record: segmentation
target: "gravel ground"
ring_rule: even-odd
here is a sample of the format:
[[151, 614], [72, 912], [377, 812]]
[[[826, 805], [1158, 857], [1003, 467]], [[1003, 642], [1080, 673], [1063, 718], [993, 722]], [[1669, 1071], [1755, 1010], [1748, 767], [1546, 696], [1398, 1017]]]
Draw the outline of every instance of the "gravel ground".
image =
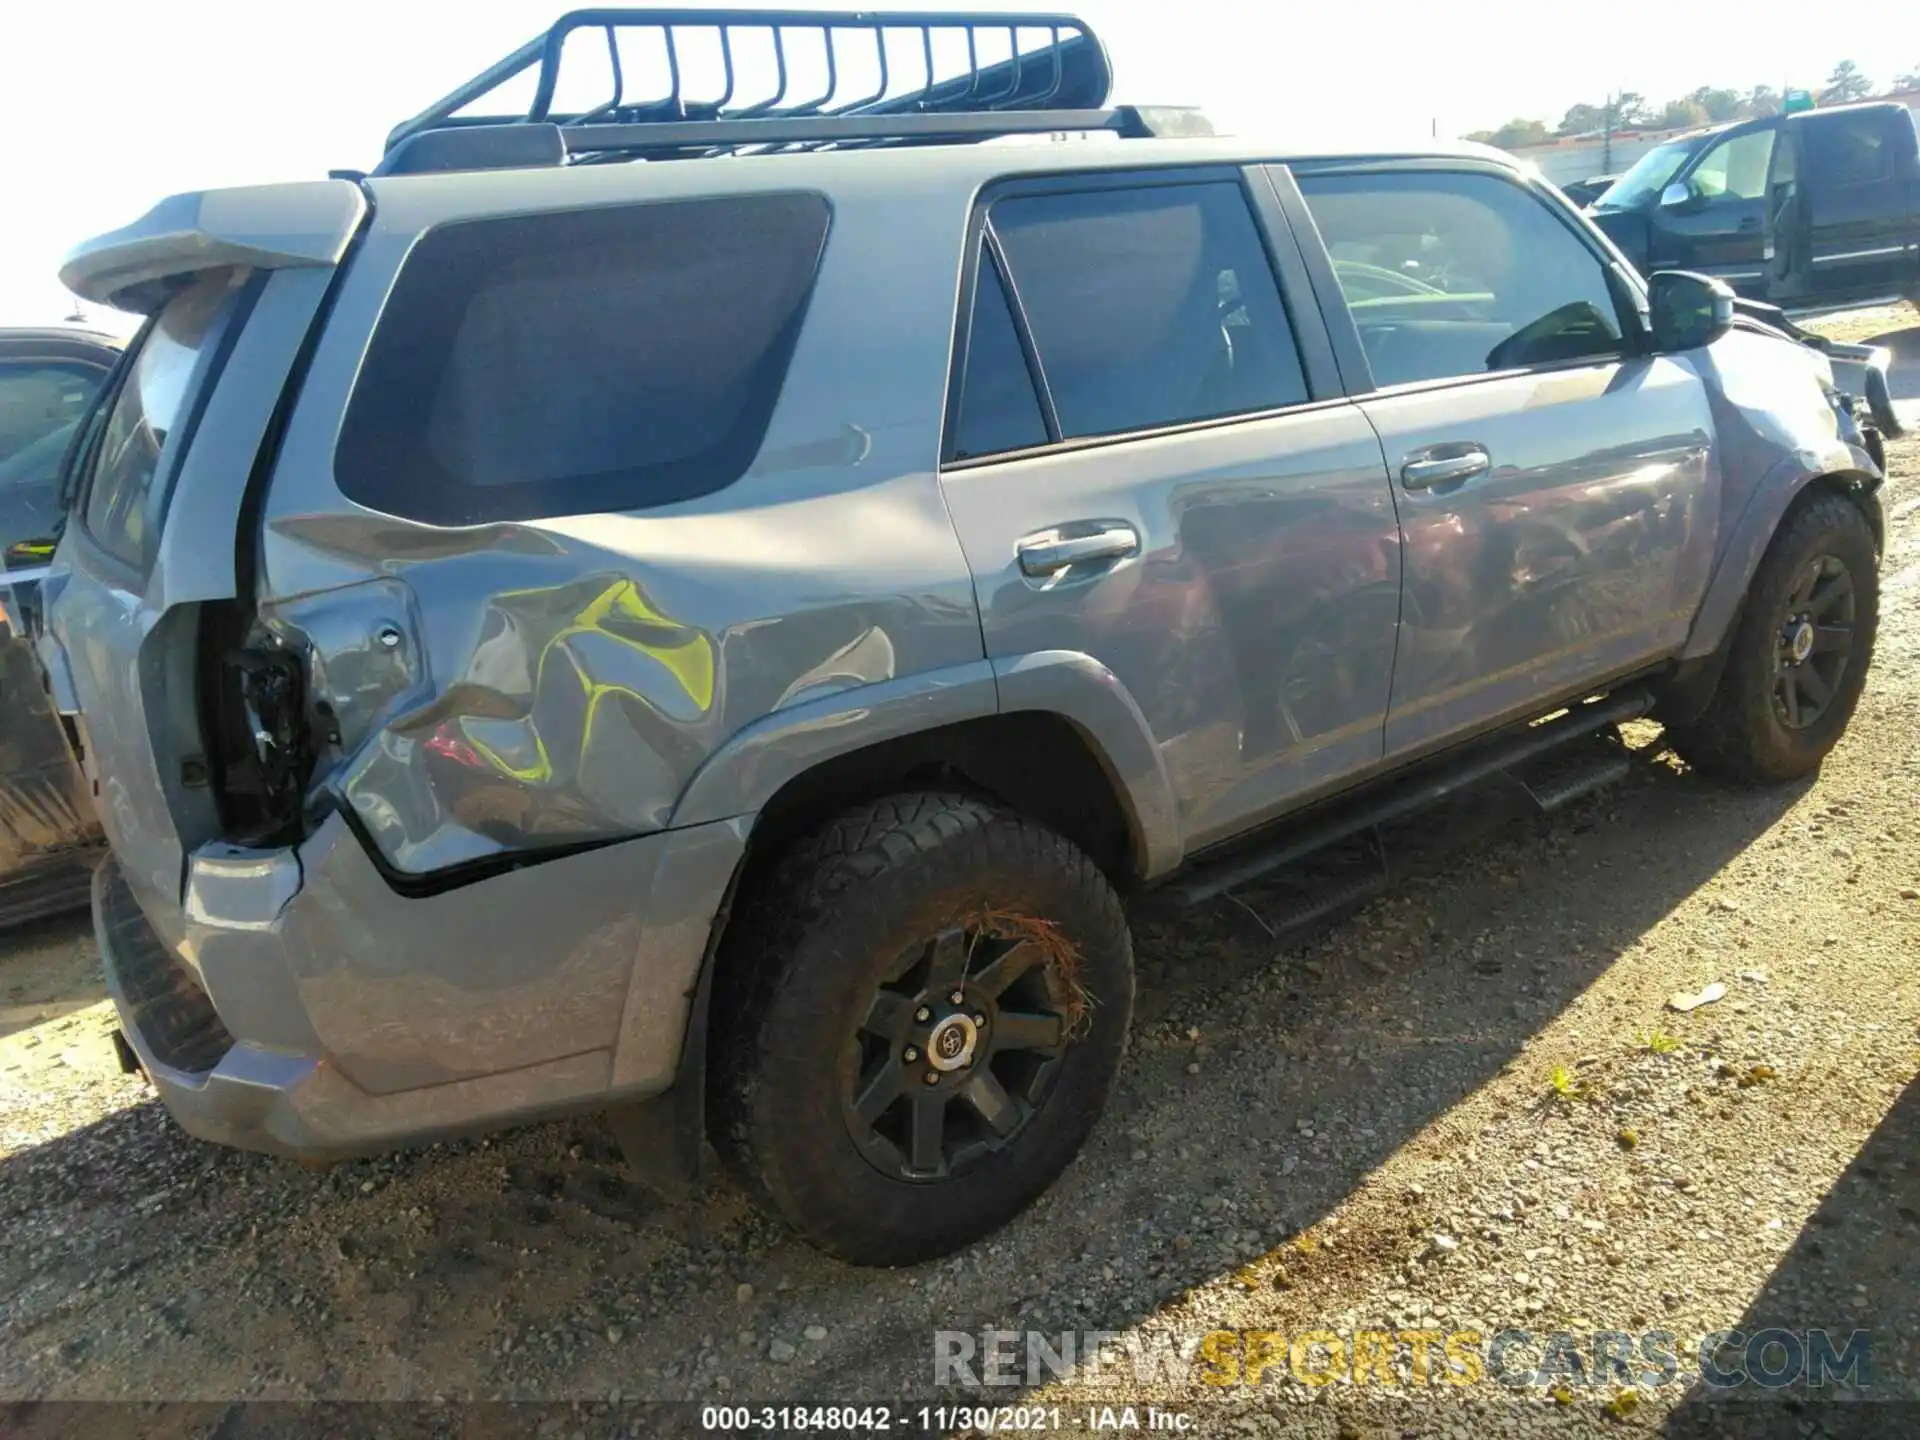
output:
[[1920, 323], [1920, 312], [1912, 303], [1901, 301], [1887, 306], [1859, 308], [1831, 314], [1800, 322], [1804, 328], [1817, 331], [1835, 340], [1850, 343], [1864, 343]]
[[[80, 921], [44, 925], [0, 944], [0, 1403], [33, 1399], [504, 1399], [579, 1402], [546, 1414], [543, 1433], [649, 1433], [633, 1403], [668, 1399], [1058, 1403], [1069, 1426], [1091, 1405], [1160, 1404], [1211, 1434], [1729, 1433], [1731, 1419], [1697, 1420], [1696, 1336], [1772, 1325], [1872, 1331], [1871, 1396], [1920, 1399], [1916, 1041], [1920, 929], [1920, 441], [1895, 445], [1879, 657], [1853, 731], [1815, 783], [1755, 794], [1710, 785], [1663, 756], [1650, 726], [1631, 777], [1546, 821], [1475, 804], [1426, 823], [1427, 847], [1395, 890], [1308, 945], [1279, 948], [1263, 929], [1275, 892], [1139, 927], [1142, 1000], [1128, 1074], [1092, 1144], [1052, 1193], [1000, 1235], [946, 1262], [893, 1272], [851, 1271], [792, 1241], [723, 1182], [695, 1213], [663, 1211], [629, 1185], [597, 1123], [553, 1124], [319, 1172], [197, 1144], [173, 1126], [142, 1080], [117, 1073], [91, 934]], [[933, 1330], [1121, 1331], [1115, 1346], [1189, 1353], [1208, 1331], [1674, 1331], [1679, 1378], [1621, 1401], [1614, 1385], [1301, 1384], [1282, 1362], [1260, 1385], [1207, 1385], [1205, 1355], [1150, 1379], [1119, 1366], [1024, 1391], [933, 1386]], [[1684, 1014], [1666, 1002], [1713, 983], [1726, 994]]]

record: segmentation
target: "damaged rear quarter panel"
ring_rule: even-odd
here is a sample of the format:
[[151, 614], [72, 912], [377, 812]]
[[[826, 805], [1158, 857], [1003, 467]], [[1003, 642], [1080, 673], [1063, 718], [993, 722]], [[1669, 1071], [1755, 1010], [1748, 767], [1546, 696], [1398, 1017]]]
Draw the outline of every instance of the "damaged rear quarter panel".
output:
[[[452, 529], [373, 513], [343, 496], [332, 473], [334, 439], [375, 317], [421, 224], [448, 216], [406, 202], [447, 185], [440, 179], [383, 195], [295, 410], [265, 507], [261, 618], [286, 641], [308, 651], [318, 735], [340, 735], [322, 754], [314, 779], [348, 807], [390, 868], [413, 876], [503, 854], [615, 839], [662, 829], [694, 774], [736, 731], [790, 705], [983, 659], [970, 577], [938, 490], [936, 466], [955, 288], [932, 279], [958, 274], [966, 197], [930, 190], [926, 203], [903, 203], [898, 184], [871, 193], [857, 179], [833, 193], [834, 221], [804, 328], [760, 453], [746, 475], [708, 496], [651, 509]], [[510, 208], [519, 176], [493, 177], [477, 214]], [[657, 199], [677, 181], [635, 174], [636, 199]], [[550, 174], [538, 190], [543, 205], [576, 204]], [[607, 204], [606, 173], [586, 193]]]

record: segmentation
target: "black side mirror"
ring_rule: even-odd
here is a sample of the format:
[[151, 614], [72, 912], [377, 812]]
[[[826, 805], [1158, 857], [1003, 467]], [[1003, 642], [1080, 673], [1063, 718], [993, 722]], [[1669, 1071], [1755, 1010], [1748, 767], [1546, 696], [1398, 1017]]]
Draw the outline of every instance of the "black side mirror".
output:
[[1665, 353], [1689, 350], [1709, 345], [1726, 334], [1732, 326], [1735, 310], [1735, 293], [1723, 282], [1707, 276], [1685, 271], [1663, 271], [1655, 273], [1648, 282], [1648, 319], [1654, 350]]

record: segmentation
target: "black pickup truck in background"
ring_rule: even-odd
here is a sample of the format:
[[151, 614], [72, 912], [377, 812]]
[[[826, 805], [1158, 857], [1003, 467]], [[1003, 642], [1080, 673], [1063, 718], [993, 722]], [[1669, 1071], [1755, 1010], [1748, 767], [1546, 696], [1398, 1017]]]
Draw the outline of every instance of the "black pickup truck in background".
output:
[[1653, 149], [1597, 199], [1589, 213], [1640, 270], [1683, 269], [1717, 276], [1743, 295], [1791, 310], [1920, 296], [1920, 141], [1912, 111], [1897, 103], [1866, 103], [1761, 118], [1676, 139]]

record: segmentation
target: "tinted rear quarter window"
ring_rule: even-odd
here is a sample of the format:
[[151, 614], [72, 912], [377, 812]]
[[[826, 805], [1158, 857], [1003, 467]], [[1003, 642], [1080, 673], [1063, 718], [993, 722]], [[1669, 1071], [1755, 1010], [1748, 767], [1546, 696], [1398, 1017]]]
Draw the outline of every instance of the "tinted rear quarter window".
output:
[[1288, 318], [1246, 198], [1237, 183], [1220, 181], [1010, 197], [993, 204], [989, 221], [1003, 249], [1064, 438], [1108, 435], [1272, 409], [1306, 400], [1308, 392]]
[[720, 198], [460, 222], [428, 232], [417, 242], [394, 286], [347, 410], [335, 461], [342, 492], [370, 508], [435, 524], [460, 525], [650, 507], [707, 494], [737, 480], [757, 453], [785, 376], [829, 228], [828, 203], [815, 193]]

